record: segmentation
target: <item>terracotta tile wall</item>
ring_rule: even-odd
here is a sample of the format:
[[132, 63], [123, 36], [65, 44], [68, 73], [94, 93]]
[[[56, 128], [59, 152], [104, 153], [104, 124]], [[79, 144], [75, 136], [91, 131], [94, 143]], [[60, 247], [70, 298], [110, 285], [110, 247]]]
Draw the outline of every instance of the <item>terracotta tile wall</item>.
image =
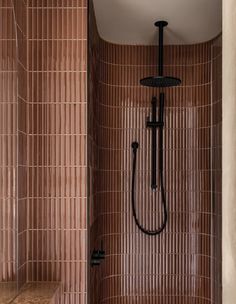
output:
[[17, 221], [18, 225], [17, 230], [17, 257], [18, 261], [17, 265], [18, 287], [19, 288], [26, 282], [27, 276], [27, 259], [26, 255], [27, 249], [27, 186], [26, 188], [27, 174], [27, 122], [26, 118], [27, 106], [27, 33], [27, 5], [25, 0], [13, 0], [17, 35], [17, 77], [18, 81], [17, 94], [17, 106], [18, 110], [17, 119], [17, 131], [18, 139], [17, 154], [18, 160], [17, 185], [18, 189], [17, 200]]
[[40, 1], [30, 0], [28, 8], [28, 66], [29, 70], [28, 81], [28, 150], [28, 179], [27, 183], [28, 199], [28, 248], [27, 253], [29, 281], [62, 281], [63, 287], [63, 294], [62, 303], [68, 303], [73, 304], [86, 302], [87, 248], [87, 176], [87, 133], [86, 122], [87, 94], [86, 90], [87, 74], [87, 6], [86, 0], [81, 0]]
[[[90, 215], [90, 253], [103, 240], [106, 252], [106, 258], [99, 268], [90, 270], [90, 288], [95, 293], [91, 297], [91, 303], [183, 303], [188, 304], [192, 303], [205, 304], [212, 302], [214, 298], [213, 293], [215, 262], [219, 263], [212, 253], [216, 242], [220, 240], [220, 235], [213, 237], [216, 223], [212, 203], [212, 178], [211, 161], [215, 152], [212, 148], [213, 113], [212, 90], [212, 69], [213, 63], [212, 48], [213, 42], [188, 46], [166, 46], [164, 52], [165, 74], [180, 77], [183, 83], [180, 87], [165, 90], [164, 169], [166, 195], [169, 212], [169, 218], [166, 230], [159, 237], [147, 237], [138, 230], [134, 223], [131, 211], [131, 173], [132, 161], [131, 142], [137, 140], [141, 144], [138, 153], [136, 197], [139, 218], [146, 228], [155, 228], [160, 222], [161, 211], [159, 194], [150, 192], [150, 133], [145, 126], [146, 117], [150, 114], [150, 103], [152, 96], [160, 96], [157, 89], [144, 88], [139, 85], [139, 79], [155, 73], [157, 60], [156, 48], [147, 46], [126, 46], [110, 44], [100, 39], [98, 47], [95, 38], [90, 44], [91, 51], [90, 56], [97, 52], [90, 60], [92, 72], [92, 90], [96, 93], [90, 93], [89, 105], [94, 113], [94, 120], [89, 119], [90, 130], [92, 145], [91, 159], [92, 184], [91, 195], [92, 201]], [[220, 216], [220, 198], [218, 197], [218, 216]], [[92, 32], [91, 37], [95, 32], [94, 27], [90, 27]]]
[[17, 195], [17, 107], [17, 74], [16, 51], [16, 35], [13, 10], [12, 2], [9, 0], [0, 0], [0, 7], [0, 81], [0, 163], [0, 233], [0, 282], [14, 281], [11, 291], [15, 292], [17, 275], [16, 274], [17, 262], [16, 251], [17, 245], [16, 240], [17, 226], [16, 217]]

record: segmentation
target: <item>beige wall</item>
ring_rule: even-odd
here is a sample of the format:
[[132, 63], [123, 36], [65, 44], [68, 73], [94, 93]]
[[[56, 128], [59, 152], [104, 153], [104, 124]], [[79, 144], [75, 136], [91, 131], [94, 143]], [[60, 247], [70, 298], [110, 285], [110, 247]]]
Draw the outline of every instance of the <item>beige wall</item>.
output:
[[236, 300], [236, 218], [236, 210], [235, 206], [236, 202], [236, 163], [235, 159], [236, 155], [236, 67], [236, 42], [235, 38], [236, 18], [236, 11], [235, 0], [224, 0], [223, 3], [223, 209], [222, 213], [223, 217], [223, 295], [223, 304], [235, 304]]

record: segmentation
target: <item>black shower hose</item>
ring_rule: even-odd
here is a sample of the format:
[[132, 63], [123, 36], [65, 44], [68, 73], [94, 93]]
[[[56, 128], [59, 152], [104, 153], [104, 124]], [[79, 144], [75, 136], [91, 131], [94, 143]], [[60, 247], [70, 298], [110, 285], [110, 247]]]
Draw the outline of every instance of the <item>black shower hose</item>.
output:
[[159, 234], [165, 229], [167, 222], [167, 218], [168, 218], [166, 201], [164, 185], [163, 178], [163, 129], [161, 126], [159, 134], [159, 169], [160, 185], [161, 197], [163, 209], [163, 220], [161, 225], [158, 229], [154, 230], [145, 229], [140, 223], [137, 217], [137, 215], [135, 205], [135, 184], [136, 166], [137, 154], [138, 146], [139, 146], [138, 142], [134, 142], [132, 143], [133, 155], [133, 159], [132, 180], [132, 210], [134, 219], [136, 224], [141, 231], [147, 235], [152, 236], [158, 235]]

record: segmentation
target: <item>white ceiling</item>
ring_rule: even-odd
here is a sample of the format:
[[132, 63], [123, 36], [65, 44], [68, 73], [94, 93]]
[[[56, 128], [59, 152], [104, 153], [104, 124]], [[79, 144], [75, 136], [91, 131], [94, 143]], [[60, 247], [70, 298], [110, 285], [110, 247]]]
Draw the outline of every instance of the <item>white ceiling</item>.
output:
[[222, 0], [93, 0], [98, 29], [100, 36], [107, 41], [120, 44], [127, 44], [150, 45], [157, 44], [157, 30], [153, 25], [156, 20], [165, 20], [169, 23], [164, 33], [164, 44], [192, 44], [207, 41], [218, 35], [221, 31], [221, 4]]

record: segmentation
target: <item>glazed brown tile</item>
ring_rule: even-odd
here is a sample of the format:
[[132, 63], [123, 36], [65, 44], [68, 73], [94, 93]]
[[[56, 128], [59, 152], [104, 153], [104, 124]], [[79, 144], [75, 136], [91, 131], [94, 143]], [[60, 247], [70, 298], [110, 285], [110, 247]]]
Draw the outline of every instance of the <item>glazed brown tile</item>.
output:
[[[86, 12], [87, 8], [78, 6], [74, 7], [74, 9], [68, 9], [64, 6], [62, 9], [54, 8], [46, 10], [38, 6], [37, 7], [28, 9], [28, 14], [29, 22], [32, 26], [28, 26], [28, 38], [31, 39], [81, 39], [86, 40], [85, 35], [87, 31], [87, 23]], [[44, 20], [46, 23], [44, 28], [37, 26], [37, 20]]]
[[72, 7], [76, 8], [81, 7], [86, 7], [87, 5], [87, 0], [29, 0], [28, 2], [28, 6], [31, 7], [52, 7], [59, 8]]

